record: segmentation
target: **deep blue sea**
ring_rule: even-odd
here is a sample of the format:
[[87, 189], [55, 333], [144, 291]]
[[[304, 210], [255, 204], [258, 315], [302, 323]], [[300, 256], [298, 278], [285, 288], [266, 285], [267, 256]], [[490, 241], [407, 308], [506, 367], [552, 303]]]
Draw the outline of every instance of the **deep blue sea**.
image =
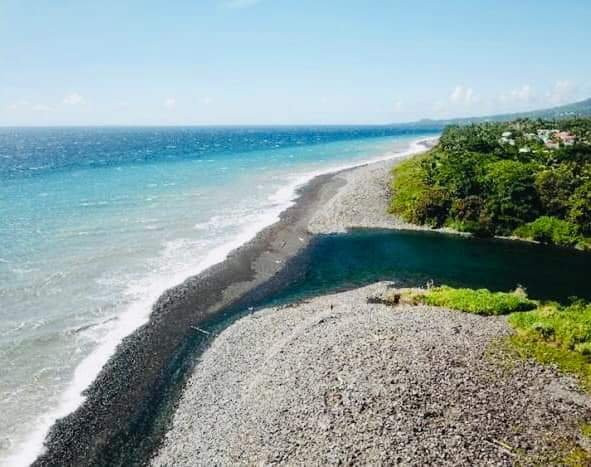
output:
[[280, 212], [292, 203], [296, 188], [317, 174], [372, 160], [394, 157], [413, 148], [412, 141], [435, 135], [435, 131], [390, 127], [302, 127], [294, 128], [0, 128], [0, 414], [0, 462], [12, 465], [30, 462], [39, 451], [46, 431], [55, 419], [75, 409], [83, 399], [81, 392], [93, 379], [121, 339], [148, 320], [152, 304], [164, 290], [226, 257], [227, 253], [276, 220]]

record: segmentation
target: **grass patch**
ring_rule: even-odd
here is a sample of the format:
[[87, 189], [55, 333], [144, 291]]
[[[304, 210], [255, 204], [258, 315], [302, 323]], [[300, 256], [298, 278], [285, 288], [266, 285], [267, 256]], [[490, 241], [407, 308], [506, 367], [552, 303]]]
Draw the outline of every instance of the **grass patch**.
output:
[[587, 390], [591, 390], [591, 305], [582, 301], [574, 301], [571, 305], [563, 306], [556, 303], [541, 303], [528, 299], [524, 291], [518, 290], [511, 292], [492, 292], [486, 289], [470, 289], [442, 286], [423, 290], [415, 290], [405, 291], [398, 295], [396, 302], [443, 307], [486, 316], [510, 314], [508, 321], [517, 332], [509, 338], [510, 345], [519, 357], [532, 358], [543, 364], [553, 364], [564, 372], [576, 375]]
[[512, 345], [522, 356], [534, 359], [544, 364], [554, 364], [564, 372], [576, 375], [587, 390], [591, 390], [591, 305], [580, 302], [576, 302], [568, 306], [561, 306], [554, 303], [542, 304], [535, 310], [523, 313], [513, 314], [509, 317], [509, 323], [516, 329], [516, 335], [512, 336], [511, 341]]
[[406, 298], [415, 303], [449, 308], [465, 312], [488, 316], [491, 315], [501, 315], [521, 311], [532, 310], [537, 306], [535, 301], [527, 299], [524, 293], [516, 292], [505, 293], [503, 292], [492, 292], [486, 289], [481, 289], [475, 290], [471, 289], [459, 288], [458, 289], [445, 286], [441, 286], [420, 292], [409, 292]]
[[591, 454], [586, 450], [582, 448], [577, 446], [570, 451], [566, 456], [564, 460], [564, 465], [571, 467], [585, 467], [591, 465]]
[[580, 302], [577, 302], [569, 306], [563, 306], [553, 303], [541, 305], [536, 310], [526, 313], [512, 315], [509, 320], [522, 337], [533, 342], [540, 342], [565, 351], [572, 351], [586, 358], [591, 357], [591, 305]]
[[[533, 359], [542, 364], [556, 365], [562, 372], [577, 376], [584, 390], [591, 391], [591, 304], [576, 300], [570, 306], [562, 306], [556, 303], [541, 303], [528, 299], [524, 291], [520, 290], [508, 293], [490, 291], [486, 289], [474, 290], [443, 286], [424, 290], [411, 290], [396, 294], [396, 303], [422, 304], [443, 307], [483, 315], [496, 315], [509, 314], [508, 321], [517, 332], [505, 341], [510, 344], [504, 348], [510, 352], [491, 350], [492, 354], [500, 359], [501, 364], [509, 369], [511, 361], [521, 358]], [[577, 442], [572, 440], [564, 445], [557, 444], [553, 459], [534, 463], [540, 465], [591, 466], [591, 453]], [[591, 439], [591, 424], [585, 423], [580, 426], [580, 435]], [[529, 464], [531, 459], [525, 459], [525, 463]]]
[[[383, 298], [382, 302], [396, 305], [400, 303], [438, 306], [481, 315], [496, 315], [509, 314], [508, 321], [515, 330], [515, 334], [494, 344], [500, 344], [500, 348], [490, 348], [488, 356], [510, 371], [514, 368], [514, 363], [521, 358], [533, 359], [542, 364], [556, 365], [562, 372], [577, 376], [584, 390], [591, 391], [591, 304], [576, 300], [570, 306], [562, 306], [556, 303], [542, 303], [528, 299], [524, 291], [518, 290], [508, 293], [441, 286], [424, 290], [399, 290]], [[523, 458], [523, 463], [529, 465], [546, 465], [591, 466], [591, 453], [575, 439], [568, 439], [563, 443], [556, 439], [554, 452], [549, 453], [549, 457], [543, 459]], [[580, 436], [591, 439], [591, 424], [584, 423], [580, 425]]]
[[527, 298], [525, 292], [518, 290], [514, 292], [492, 292], [486, 289], [470, 289], [442, 286], [418, 291], [413, 290], [404, 292], [400, 300], [404, 303], [438, 306], [486, 316], [510, 314], [508, 321], [517, 332], [509, 338], [511, 346], [520, 357], [534, 359], [543, 364], [553, 364], [564, 372], [578, 376], [585, 389], [591, 390], [591, 305], [578, 300], [567, 306], [562, 306], [556, 303], [540, 303]]
[[554, 365], [564, 372], [570, 374], [577, 376], [584, 389], [591, 391], [591, 365], [588, 358], [576, 352], [565, 350], [551, 345], [547, 342], [543, 340], [525, 336], [520, 333], [509, 338], [510, 345], [517, 353], [521, 358], [530, 358], [535, 360], [542, 364]]

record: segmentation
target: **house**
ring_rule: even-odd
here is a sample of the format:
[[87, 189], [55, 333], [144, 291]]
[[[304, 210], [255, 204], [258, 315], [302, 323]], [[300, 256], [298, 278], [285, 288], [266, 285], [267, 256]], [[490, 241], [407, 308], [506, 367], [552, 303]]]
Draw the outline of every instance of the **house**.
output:
[[543, 141], [545, 145], [551, 139], [554, 134], [560, 132], [556, 129], [540, 129], [538, 130], [537, 131], [537, 137]]
[[545, 146], [551, 149], [558, 149], [562, 143], [565, 146], [571, 146], [575, 144], [576, 136], [567, 131], [560, 131], [556, 129], [541, 129], [537, 131], [538, 137], [544, 142]]
[[556, 138], [566, 146], [570, 146], [574, 145], [576, 138], [576, 136], [567, 131], [562, 131], [555, 134]]
[[550, 149], [559, 149], [560, 147], [560, 143], [556, 141], [550, 140], [548, 140], [545, 144], [546, 147]]
[[502, 133], [501, 137], [499, 140], [499, 144], [503, 145], [506, 144], [513, 146], [515, 145], [515, 141], [512, 137], [511, 139], [512, 133], [513, 132], [507, 131]]

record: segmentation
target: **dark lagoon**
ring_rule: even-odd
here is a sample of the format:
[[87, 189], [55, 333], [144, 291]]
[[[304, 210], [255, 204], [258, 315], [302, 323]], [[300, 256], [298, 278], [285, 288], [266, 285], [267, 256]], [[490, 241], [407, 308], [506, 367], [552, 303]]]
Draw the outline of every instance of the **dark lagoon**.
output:
[[573, 296], [591, 300], [591, 253], [507, 240], [469, 238], [432, 232], [359, 229], [346, 234], [319, 236], [312, 244], [304, 273], [297, 281], [291, 284], [272, 301], [285, 301], [364, 285], [381, 280], [391, 280], [403, 286], [423, 286], [432, 280], [436, 285], [441, 284], [474, 288], [486, 288], [496, 291], [509, 291], [520, 285], [526, 288], [529, 296], [536, 299], [554, 300], [564, 302]]

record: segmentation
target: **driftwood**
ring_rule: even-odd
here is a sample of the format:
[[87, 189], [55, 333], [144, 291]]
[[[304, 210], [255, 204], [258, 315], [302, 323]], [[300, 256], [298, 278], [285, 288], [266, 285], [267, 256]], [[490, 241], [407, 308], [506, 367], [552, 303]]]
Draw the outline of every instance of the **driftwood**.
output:
[[492, 445], [496, 447], [505, 453], [513, 457], [514, 457], [518, 456], [513, 452], [513, 448], [509, 445], [508, 444], [501, 441], [495, 439], [489, 440], [485, 440], [485, 441]]
[[200, 332], [206, 335], [212, 335], [212, 333], [198, 327], [194, 326], [190, 326], [190, 328]]

